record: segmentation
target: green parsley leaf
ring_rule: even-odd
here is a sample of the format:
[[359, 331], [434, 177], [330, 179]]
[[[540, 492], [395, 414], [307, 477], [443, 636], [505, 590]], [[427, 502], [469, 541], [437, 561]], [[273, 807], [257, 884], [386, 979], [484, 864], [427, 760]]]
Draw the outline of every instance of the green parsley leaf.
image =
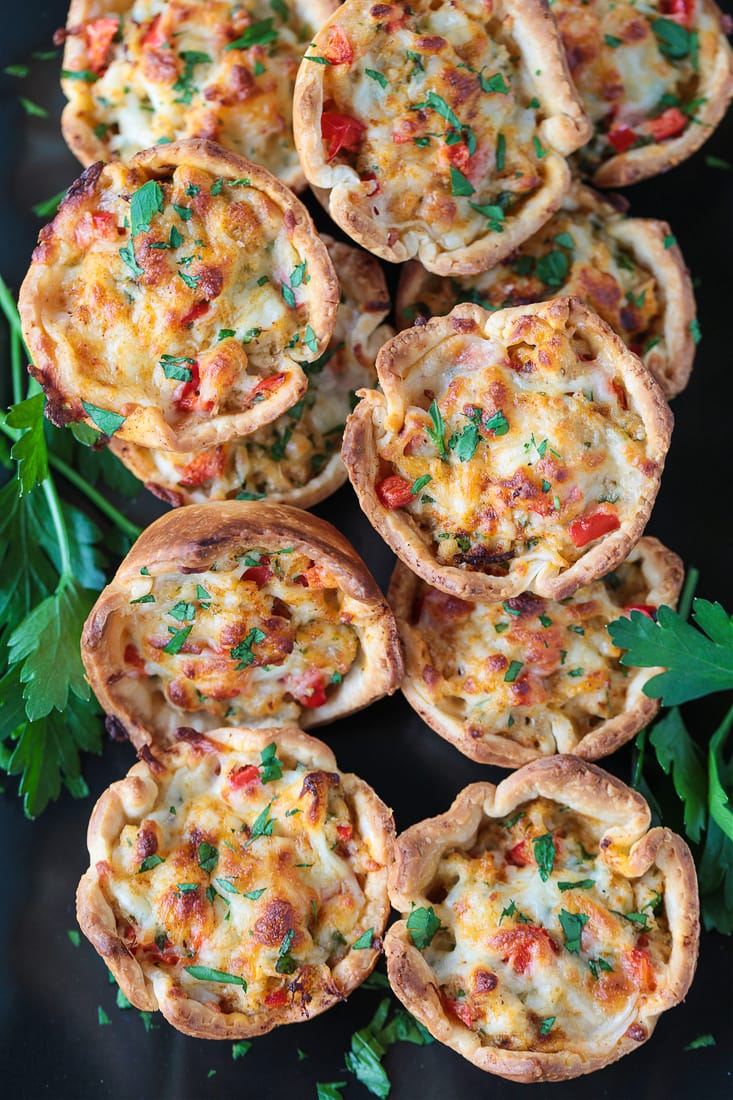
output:
[[189, 221], [193, 216], [193, 212], [192, 208], [172, 203], [171, 206], [179, 218], [185, 222]]
[[555, 242], [570, 250], [574, 250], [575, 243], [573, 238], [569, 232], [562, 232], [554, 238]]
[[191, 893], [197, 890], [200, 884], [198, 883], [177, 883], [176, 886], [176, 890], [180, 893]]
[[435, 935], [441, 927], [439, 918], [435, 914], [434, 908], [431, 906], [427, 908], [421, 907], [413, 909], [407, 919], [406, 925], [413, 943], [420, 951], [428, 947]]
[[448, 442], [448, 448], [453, 451], [461, 462], [469, 461], [473, 458], [481, 438], [479, 430], [475, 422], [472, 422], [464, 427], [462, 431], [451, 436]]
[[260, 777], [263, 784], [280, 779], [283, 773], [282, 765], [276, 754], [277, 752], [277, 744], [273, 741], [264, 748], [261, 752]]
[[129, 601], [131, 605], [143, 604], [156, 602], [155, 597], [152, 593], [150, 593]]
[[284, 283], [281, 286], [281, 295], [286, 304], [291, 308], [296, 308], [296, 302], [294, 293], [290, 286]]
[[707, 813], [707, 779], [701, 751], [687, 731], [679, 709], [674, 706], [654, 724], [649, 737], [659, 763], [666, 775], [672, 775], [675, 790], [684, 806], [684, 823], [687, 834], [693, 841], [698, 842], [705, 825]]
[[19, 97], [19, 101], [26, 114], [33, 117], [44, 118], [48, 118], [48, 111], [44, 108], [25, 97]]
[[513, 900], [511, 900], [509, 905], [502, 910], [498, 924], [500, 925], [505, 917], [512, 918], [518, 923], [523, 924], [530, 924], [532, 919], [520, 911]]
[[372, 946], [374, 935], [374, 928], [372, 927], [367, 930], [359, 936], [357, 940], [352, 945], [352, 949], [357, 950], [366, 949]]
[[98, 1006], [97, 1012], [98, 1016], [98, 1024], [101, 1026], [110, 1025], [111, 1021], [101, 1006]]
[[471, 183], [463, 173], [453, 165], [450, 166], [450, 175], [451, 191], [454, 197], [463, 197], [471, 195], [475, 193], [475, 189]]
[[193, 628], [191, 625], [174, 632], [170, 640], [164, 648], [163, 646], [163, 652], [172, 655], [179, 653]]
[[40, 218], [52, 217], [57, 211], [60, 204], [66, 196], [67, 191], [63, 190], [50, 198], [35, 204], [32, 208], [33, 213]]
[[4, 68], [4, 72], [8, 75], [20, 78], [25, 78], [30, 71], [27, 65], [19, 64], [12, 65], [9, 65]]
[[540, 1031], [542, 1035], [548, 1035], [556, 1021], [557, 1017], [555, 1016], [551, 1016], [541, 1020]]
[[314, 354], [316, 354], [318, 350], [318, 342], [314, 331], [310, 324], [306, 326], [304, 337], [304, 342], [310, 351]]
[[258, 816], [253, 824], [249, 839], [247, 844], [249, 844], [260, 836], [271, 836], [276, 819], [269, 816], [269, 812], [274, 800], [273, 798]]
[[133, 246], [131, 242], [118, 250], [120, 256], [132, 275], [136, 278], [143, 274], [143, 269], [137, 262]]
[[544, 149], [541, 144], [539, 138], [535, 135], [533, 138], [533, 143], [536, 155], [537, 155], [538, 159], [541, 159], [548, 155], [549, 150]]
[[274, 27], [274, 19], [270, 17], [252, 23], [246, 28], [243, 34], [226, 46], [225, 51], [236, 49], [248, 49], [255, 45], [266, 45], [278, 39], [278, 32]]
[[510, 663], [504, 676], [504, 683], [514, 683], [523, 667], [523, 663], [513, 659]]
[[81, 942], [80, 933], [76, 930], [67, 930], [67, 935], [69, 939], [73, 946], [79, 947]]
[[48, 462], [44, 431], [44, 419], [45, 397], [41, 392], [11, 407], [5, 418], [5, 422], [9, 427], [22, 430], [23, 434], [14, 442], [10, 455], [18, 464], [17, 476], [21, 495], [29, 493], [48, 477]]
[[187, 367], [182, 364], [195, 364], [196, 360], [185, 356], [181, 356], [177, 357], [165, 354], [161, 356], [160, 364], [167, 379], [188, 382], [192, 380], [192, 371]]
[[235, 1062], [246, 1056], [252, 1046], [251, 1042], [247, 1040], [240, 1040], [232, 1044], [232, 1058]]
[[705, 162], [706, 166], [717, 169], [729, 171], [733, 170], [733, 165], [728, 161], [722, 158], [709, 154], [705, 156]]
[[556, 847], [551, 833], [546, 834], [532, 839], [535, 859], [537, 863], [540, 877], [543, 882], [547, 881], [552, 872], [556, 855]]
[[504, 228], [505, 215], [502, 207], [496, 204], [478, 204], [470, 201], [469, 206], [480, 214], [488, 219], [488, 227], [491, 231], [501, 233]]
[[378, 83], [382, 89], [386, 88], [388, 82], [386, 77], [380, 72], [369, 68], [365, 68], [365, 74], [370, 78]]
[[343, 1100], [342, 1094], [340, 1090], [346, 1086], [346, 1082], [340, 1081], [341, 1082], [321, 1083], [316, 1083], [317, 1095], [317, 1100]]
[[204, 872], [211, 873], [215, 868], [219, 859], [219, 853], [217, 848], [204, 841], [199, 844], [198, 849], [199, 865]]
[[677, 242], [677, 238], [672, 234], [668, 234], [663, 239], [663, 244], [665, 249], [668, 249], [674, 246]]
[[239, 986], [246, 992], [247, 988], [247, 983], [244, 978], [222, 971], [205, 966], [184, 966], [184, 970], [194, 978], [199, 981], [206, 981], [224, 984], [231, 984]]
[[504, 133], [499, 133], [497, 136], [495, 154], [495, 165], [497, 173], [504, 172], [506, 157], [506, 139]]
[[670, 58], [679, 60], [687, 57], [691, 50], [692, 43], [690, 31], [681, 25], [669, 19], [659, 18], [651, 21], [651, 27], [658, 41], [660, 52]]
[[463, 124], [447, 103], [444, 98], [432, 91], [428, 91], [425, 101], [412, 106], [411, 110], [417, 110], [432, 109], [447, 121], [456, 131], [461, 132], [463, 128]]
[[252, 628], [242, 642], [230, 650], [230, 656], [235, 660], [239, 662], [237, 666], [237, 671], [245, 669], [254, 663], [255, 655], [252, 650], [253, 646], [261, 643], [266, 638], [266, 634], [258, 628]]
[[561, 908], [559, 914], [559, 919], [565, 938], [565, 945], [568, 951], [575, 954], [579, 954], [581, 947], [581, 931], [590, 918], [586, 915], [581, 913], [571, 913]]
[[689, 329], [695, 345], [699, 344], [702, 338], [702, 334], [699, 322], [697, 318], [694, 318], [689, 324]]
[[291, 974], [297, 969], [298, 965], [296, 961], [289, 952], [295, 935], [294, 930], [290, 929], [285, 933], [279, 947], [275, 969], [278, 974]]
[[661, 698], [666, 706], [674, 706], [708, 694], [733, 688], [733, 624], [721, 604], [695, 599], [693, 603], [693, 626], [670, 608], [663, 605], [658, 609], [656, 622], [637, 610], [607, 625], [614, 645], [626, 651], [620, 659], [623, 665], [633, 667], [662, 667], [668, 670], [652, 677], [643, 687], [644, 694], [652, 698]]
[[447, 452], [445, 442], [445, 428], [443, 418], [440, 410], [435, 399], [433, 399], [428, 411], [432, 422], [433, 428], [425, 428], [426, 433], [435, 445], [438, 450], [439, 456], [443, 459], [447, 457]]
[[548, 287], [561, 288], [567, 280], [569, 269], [569, 264], [567, 256], [563, 251], [554, 250], [539, 258], [536, 264], [536, 274]]
[[615, 36], [608, 34], [604, 34], [604, 42], [611, 48], [615, 49], [622, 45], [623, 40]]
[[195, 290], [200, 282], [201, 276], [191, 276], [186, 273], [179, 270], [178, 275], [189, 289]]
[[251, 891], [242, 893], [244, 894], [241, 895], [249, 900], [257, 901], [267, 889], [266, 886], [265, 888], [261, 888]]
[[130, 233], [132, 238], [143, 232], [149, 231], [154, 215], [162, 212], [164, 200], [162, 187], [156, 180], [150, 180], [132, 194], [130, 204]]
[[417, 495], [432, 479], [431, 475], [425, 474], [416, 479], [411, 486], [410, 490], [413, 495]]
[[686, 1052], [709, 1047], [716, 1045], [716, 1041], [713, 1035], [709, 1033], [705, 1033], [698, 1036], [689, 1043], [683, 1048]]
[[137, 873], [139, 874], [144, 873], [153, 869], [161, 863], [165, 862], [164, 858], [157, 854], [153, 854], [146, 857], [141, 863]]
[[484, 425], [485, 431], [492, 432], [495, 436], [499, 437], [508, 433], [509, 429], [509, 423], [501, 410], [498, 410]]
[[86, 83], [94, 83], [99, 79], [99, 75], [89, 70], [67, 70], [62, 68], [60, 75], [62, 79], [80, 81]]
[[598, 972], [601, 971], [612, 972], [613, 968], [606, 960], [599, 956], [596, 960], [590, 959], [588, 961], [588, 966], [594, 980], [598, 980]]
[[[184, 69], [173, 86], [173, 91], [178, 92], [179, 96], [174, 102], [190, 105], [196, 90], [193, 81], [195, 69], [198, 65], [211, 62], [212, 58], [204, 52], [192, 50], [186, 50], [178, 54], [184, 63]], [[232, 48], [233, 44], [226, 48]]]
[[87, 415], [98, 429], [106, 436], [111, 437], [124, 423], [127, 418], [109, 410], [104, 409], [82, 400], [82, 405]]
[[579, 889], [584, 890], [593, 888], [595, 885], [595, 881], [591, 879], [582, 879], [584, 880], [566, 881], [557, 882], [558, 889], [562, 892]]

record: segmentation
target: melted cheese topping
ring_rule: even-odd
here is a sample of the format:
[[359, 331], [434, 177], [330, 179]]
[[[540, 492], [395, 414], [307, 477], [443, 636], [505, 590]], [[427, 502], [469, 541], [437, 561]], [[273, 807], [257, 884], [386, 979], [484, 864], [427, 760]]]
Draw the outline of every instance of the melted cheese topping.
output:
[[[328, 161], [353, 167], [377, 223], [430, 237], [448, 251], [504, 230], [505, 224], [520, 216], [524, 201], [543, 187], [545, 175], [542, 160], [547, 153], [537, 135], [541, 115], [532, 76], [521, 63], [521, 49], [510, 37], [508, 23], [479, 0], [462, 3], [359, 6], [320, 34], [302, 64], [314, 57], [324, 58], [324, 114], [322, 128]], [[331, 114], [357, 120], [359, 132], [346, 131], [346, 141], [337, 136], [344, 123], [328, 121]], [[475, 210], [474, 205], [496, 207], [489, 214]]]
[[608, 360], [596, 358], [581, 335], [558, 332], [534, 315], [521, 341], [507, 348], [492, 338], [461, 334], [450, 336], [428, 349], [420, 365], [419, 378], [440, 379], [434, 394], [444, 431], [436, 431], [424, 397], [424, 407], [408, 405], [400, 433], [386, 431], [381, 407], [375, 413], [379, 455], [385, 463], [414, 489], [406, 508], [424, 534], [441, 563], [502, 576], [521, 573], [529, 588], [539, 572], [557, 574], [580, 557], [589, 541], [576, 545], [575, 525], [600, 512], [611, 521], [611, 530], [636, 512], [656, 467], [646, 456], [646, 432], [640, 416], [628, 404], [626, 389]]
[[[281, 367], [287, 347], [299, 345], [301, 357], [314, 360], [326, 333], [314, 333], [309, 323], [314, 296], [322, 293], [321, 279], [310, 279], [307, 257], [292, 244], [282, 209], [247, 179], [225, 181], [198, 167], [182, 166], [154, 184], [159, 209], [151, 215], [149, 227], [131, 235], [134, 194], [153, 184], [140, 171], [114, 163], [101, 170], [91, 202], [80, 216], [73, 198], [66, 201], [51, 228], [51, 239], [38, 247], [34, 262], [45, 267], [40, 288], [45, 294], [43, 324], [64, 373], [72, 372], [81, 398], [125, 417], [133, 405], [158, 407], [171, 425], [178, 426], [191, 415], [236, 413], [268, 398], [288, 377]], [[48, 257], [52, 242], [54, 263]]]
[[[375, 328], [389, 307], [388, 299], [365, 302], [355, 296], [348, 282], [335, 267], [342, 282], [342, 295], [333, 336], [325, 353], [312, 364], [302, 364], [308, 378], [308, 389], [304, 397], [286, 413], [271, 423], [233, 442], [200, 453], [173, 453], [155, 449], [150, 452], [161, 484], [180, 493], [184, 503], [201, 502], [213, 499], [277, 499], [314, 481], [333, 460], [343, 469], [339, 456], [345, 420], [356, 404], [356, 389], [376, 384], [374, 361], [378, 349], [393, 333], [387, 326]], [[371, 287], [376, 299], [380, 296], [379, 284]]]
[[[238, 751], [201, 738], [190, 747], [182, 744], [162, 756], [166, 766], [162, 775], [154, 775], [159, 790], [154, 807], [139, 821], [124, 824], [112, 842], [105, 865], [97, 865], [102, 888], [115, 913], [118, 933], [156, 986], [160, 976], [170, 983], [169, 993], [221, 1007], [226, 1012], [253, 1013], [308, 1001], [309, 991], [327, 992], [332, 970], [366, 931], [362, 920], [368, 903], [363, 888], [368, 873], [381, 869], [342, 788], [340, 773], [311, 770], [298, 761], [265, 760], [267, 753]], [[194, 976], [184, 967], [212, 968], [235, 980], [221, 983]]]
[[[613, 144], [607, 135], [627, 126], [632, 131], [631, 146], [637, 147], [678, 136], [690, 123], [700, 102], [698, 95], [707, 57], [713, 53], [719, 32], [713, 17], [694, 0], [684, 0], [691, 13], [688, 26], [672, 21], [670, 0], [648, 0], [642, 6], [630, 0], [591, 0], [581, 5], [575, 0], [555, 0], [552, 8], [563, 41], [570, 70], [584, 108], [594, 124], [595, 137], [580, 155], [584, 170], [592, 171], [601, 163], [625, 149]], [[674, 134], [665, 132], [665, 125], [655, 121], [673, 106], [686, 117]]]
[[619, 664], [622, 652], [613, 645], [605, 627], [632, 606], [648, 606], [648, 586], [639, 563], [626, 563], [603, 579], [579, 590], [561, 603], [526, 594], [500, 603], [471, 603], [443, 593], [420, 582], [414, 602], [414, 629], [418, 634], [428, 663], [410, 669], [419, 690], [437, 709], [462, 722], [477, 745], [485, 734], [501, 737], [544, 755], [560, 752], [572, 753], [580, 740], [599, 725], [625, 710], [629, 672]]
[[348, 674], [359, 652], [359, 638], [334, 577], [306, 556], [286, 547], [276, 551], [244, 547], [234, 555], [216, 561], [208, 570], [190, 575], [175, 573], [152, 577], [143, 575], [132, 587], [129, 613], [125, 616], [121, 642], [124, 649], [123, 676], [115, 681], [114, 692], [134, 696], [145, 689], [158, 698], [160, 707], [172, 707], [183, 724], [206, 730], [221, 724], [259, 726], [295, 724], [303, 709], [322, 706]]
[[[226, 0], [122, 0], [115, 11], [121, 27], [97, 69], [97, 81], [65, 80], [65, 93], [96, 137], [102, 141], [111, 156], [125, 160], [138, 151], [166, 141], [192, 137], [211, 139], [262, 165], [290, 184], [300, 181], [301, 172], [292, 137], [292, 94], [298, 63], [319, 22], [331, 5], [303, 0], [272, 5], [261, 0], [243, 0], [234, 5]], [[91, 19], [86, 25], [71, 30], [89, 42], [96, 21]], [[243, 49], [231, 46], [245, 38]], [[88, 57], [81, 69], [92, 67]]]
[[[664, 909], [664, 881], [655, 866], [638, 879], [628, 879], [608, 867], [598, 853], [601, 824], [547, 800], [537, 799], [503, 821], [486, 823], [470, 853], [458, 850], [444, 854], [430, 892], [442, 929], [423, 953], [436, 975], [446, 1011], [481, 1037], [482, 1043], [509, 1049], [555, 1051], [616, 1042], [637, 1019], [646, 995], [655, 989], [671, 950], [671, 937]], [[545, 882], [540, 875], [541, 852], [554, 844], [553, 866]]]
[[426, 272], [414, 287], [412, 298], [405, 301], [402, 308], [405, 319], [410, 324], [417, 318], [445, 315], [460, 302], [474, 302], [489, 311], [546, 300], [557, 295], [577, 295], [597, 312], [618, 334], [635, 354], [643, 357], [656, 347], [656, 355], [666, 351], [664, 340], [665, 296], [654, 275], [614, 237], [613, 228], [626, 219], [599, 201], [591, 207], [570, 195], [564, 200], [563, 208], [550, 219], [542, 229], [517, 249], [510, 260], [495, 265], [487, 272], [472, 276], [444, 278]]

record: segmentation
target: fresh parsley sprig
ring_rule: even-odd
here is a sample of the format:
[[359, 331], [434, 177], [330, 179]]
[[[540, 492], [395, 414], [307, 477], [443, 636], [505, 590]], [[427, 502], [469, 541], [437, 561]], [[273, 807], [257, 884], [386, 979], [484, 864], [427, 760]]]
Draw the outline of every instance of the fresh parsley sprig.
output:
[[[0, 278], [0, 306], [9, 326], [11, 377], [14, 405], [0, 416], [0, 459], [9, 477], [0, 494], [0, 768], [19, 778], [19, 790], [27, 816], [36, 817], [65, 787], [77, 798], [89, 793], [81, 773], [81, 752], [101, 750], [100, 711], [85, 679], [79, 648], [82, 626], [105, 579], [106, 560], [101, 549], [103, 533], [86, 513], [61, 499], [51, 471], [56, 469], [91, 501], [129, 540], [140, 531], [73, 467], [75, 443], [70, 433], [57, 430], [44, 422], [45, 400], [35, 380], [25, 386], [24, 355], [20, 322], [15, 303], [5, 283]], [[116, 546], [124, 554], [127, 541]]]

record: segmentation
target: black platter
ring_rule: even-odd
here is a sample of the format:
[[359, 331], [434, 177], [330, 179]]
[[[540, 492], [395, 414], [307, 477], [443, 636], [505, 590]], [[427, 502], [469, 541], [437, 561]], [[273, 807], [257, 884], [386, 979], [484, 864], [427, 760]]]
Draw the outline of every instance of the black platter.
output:
[[[131, 746], [108, 743], [102, 758], [89, 758], [85, 772], [93, 797], [77, 803], [66, 794], [35, 823], [25, 820], [11, 779], [0, 799], [3, 966], [0, 1003], [2, 1093], [20, 1100], [49, 1096], [74, 1100], [209, 1100], [240, 1095], [256, 1098], [316, 1098], [315, 1082], [348, 1081], [345, 1098], [370, 1096], [343, 1067], [352, 1032], [367, 1025], [383, 994], [359, 989], [346, 1003], [309, 1023], [282, 1028], [256, 1040], [244, 1060], [233, 1062], [231, 1045], [184, 1038], [158, 1017], [149, 1032], [136, 1011], [119, 1012], [103, 963], [85, 940], [75, 948], [66, 931], [75, 928], [74, 892], [86, 864], [85, 830], [94, 799], [135, 761]], [[699, 594], [733, 608], [730, 484], [733, 392], [731, 243], [733, 239], [733, 172], [705, 166], [706, 154], [733, 161], [733, 112], [711, 140], [692, 160], [665, 176], [627, 190], [633, 214], [668, 219], [695, 278], [702, 337], [689, 389], [672, 403], [676, 422], [671, 451], [649, 530], [701, 571]], [[733, 1013], [730, 1009], [733, 940], [704, 933], [698, 973], [686, 1003], [664, 1016], [650, 1042], [612, 1067], [569, 1083], [533, 1086], [530, 1095], [560, 1100], [612, 1096], [632, 1100], [700, 1095], [715, 1100], [733, 1096]], [[481, 779], [499, 780], [501, 772], [469, 761], [428, 729], [398, 695], [317, 733], [335, 749], [341, 769], [360, 773], [394, 809], [398, 829], [446, 809], [463, 785]], [[57, 61], [34, 61], [27, 80], [0, 75], [0, 144], [5, 160], [0, 185], [0, 272], [15, 291], [23, 278], [40, 224], [29, 207], [68, 185], [80, 171], [60, 136], [58, 119], [62, 105]], [[519, 1087], [482, 1073], [438, 1043], [423, 1048], [400, 1042], [385, 1057], [394, 1100], [517, 1096]], [[32, 51], [49, 49], [52, 32], [65, 21], [66, 0], [29, 0], [12, 6], [5, 0], [0, 66], [26, 62]], [[385, 588], [393, 558], [360, 511], [348, 485], [315, 511], [336, 524], [355, 545]], [[686, 707], [689, 730], [706, 738], [724, 711], [721, 698]], [[144, 490], [128, 512], [143, 525], [164, 509]], [[630, 779], [630, 751], [625, 749], [603, 764], [624, 779]], [[25, 95], [50, 109], [47, 120], [26, 116], [17, 96]], [[715, 1035], [717, 1046], [685, 1052], [685, 1045], [705, 1031]], [[321, 229], [335, 230], [314, 202], [309, 203]], [[98, 1005], [112, 1024], [99, 1026]]]

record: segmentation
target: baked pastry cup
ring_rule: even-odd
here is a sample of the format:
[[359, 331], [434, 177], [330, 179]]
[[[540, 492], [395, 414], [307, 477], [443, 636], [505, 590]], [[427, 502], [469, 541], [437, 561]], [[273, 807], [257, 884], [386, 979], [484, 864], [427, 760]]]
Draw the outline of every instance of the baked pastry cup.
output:
[[304, 206], [272, 174], [213, 143], [191, 140], [154, 147], [136, 155], [129, 164], [92, 165], [72, 186], [55, 219], [43, 229], [18, 300], [24, 334], [35, 365], [30, 368], [48, 397], [47, 414], [57, 423], [82, 419], [123, 440], [170, 450], [202, 449], [242, 435], [276, 418], [303, 395], [308, 382], [300, 361], [313, 362], [324, 352], [333, 330], [339, 294], [332, 263]]
[[617, 195], [612, 202], [577, 182], [563, 199], [561, 207], [539, 231], [515, 251], [511, 258], [478, 275], [442, 278], [426, 271], [417, 261], [409, 261], [402, 270], [395, 303], [400, 328], [448, 313], [457, 303], [469, 301], [491, 310], [544, 300], [559, 294], [577, 295], [606, 321], [655, 376], [668, 399], [677, 395], [687, 384], [693, 363], [695, 348], [691, 327], [696, 316], [695, 296], [683, 256], [667, 223], [651, 219], [625, 217], [625, 201]]
[[565, 158], [589, 139], [592, 130], [571, 83], [558, 33], [547, 6], [539, 0], [496, 0], [488, 5], [476, 0], [457, 6], [449, 3], [373, 4], [368, 0], [346, 0], [316, 35], [297, 75], [293, 113], [295, 141], [306, 177], [337, 224], [357, 242], [384, 259], [397, 262], [416, 257], [430, 270], [443, 275], [478, 272], [497, 262], [538, 229], [558, 206], [571, 180]]
[[136, 764], [124, 779], [111, 785], [96, 803], [87, 832], [90, 864], [77, 889], [77, 917], [82, 930], [109, 967], [128, 999], [141, 1010], [159, 1010], [177, 1029], [199, 1038], [234, 1039], [261, 1034], [280, 1024], [307, 1020], [341, 1001], [369, 975], [381, 952], [381, 939], [389, 911], [387, 876], [394, 834], [391, 812], [359, 776], [340, 773], [329, 747], [295, 729], [217, 729], [205, 735], [184, 731], [180, 741]]
[[307, 728], [344, 716], [397, 689], [402, 676], [402, 661], [393, 615], [368, 570], [351, 545], [330, 524], [310, 514], [281, 505], [232, 501], [195, 505], [165, 514], [143, 532], [90, 612], [82, 636], [82, 655], [88, 679], [103, 709], [121, 725], [136, 746], [170, 741], [179, 726], [203, 731], [223, 725], [274, 726], [297, 723]]
[[446, 814], [416, 824], [397, 838], [389, 888], [391, 901], [404, 917], [390, 928], [385, 941], [390, 984], [404, 1005], [439, 1040], [482, 1069], [519, 1082], [568, 1079], [599, 1069], [633, 1050], [650, 1037], [661, 1013], [683, 1000], [696, 967], [699, 933], [697, 884], [691, 855], [683, 840], [666, 828], [649, 828], [651, 812], [641, 796], [601, 769], [568, 755], [529, 764], [495, 786], [479, 782], [464, 789]]
[[546, 598], [563, 599], [621, 563], [642, 534], [657, 492], [672, 427], [672, 417], [660, 388], [644, 366], [600, 318], [576, 298], [555, 298], [549, 302], [490, 313], [473, 304], [457, 305], [448, 316], [400, 333], [380, 350], [376, 366], [383, 393], [367, 390], [347, 423], [342, 454], [363, 511], [400, 559], [434, 588], [467, 599], [504, 600], [528, 590]]
[[713, 0], [650, 0], [639, 6], [631, 0], [597, 0], [584, 6], [575, 0], [555, 0], [552, 9], [563, 41], [571, 74], [584, 108], [593, 123], [593, 137], [578, 155], [579, 168], [599, 187], [625, 186], [667, 170], [691, 155], [707, 140], [725, 113], [733, 91], [733, 54], [726, 39], [722, 14]]
[[109, 447], [152, 492], [174, 506], [214, 499], [266, 499], [308, 508], [334, 493], [348, 478], [340, 456], [343, 426], [355, 402], [357, 389], [376, 384], [375, 359], [380, 346], [395, 333], [391, 327], [381, 323], [390, 309], [390, 300], [382, 268], [372, 256], [324, 235], [323, 239], [331, 257], [342, 289], [333, 337], [320, 359], [304, 366], [309, 389], [297, 403], [275, 421], [243, 437], [200, 452], [176, 453], [141, 447], [112, 439]]
[[226, 0], [175, 0], [165, 4], [147, 0], [72, 0], [67, 22], [61, 83], [68, 102], [62, 115], [62, 133], [72, 152], [85, 167], [100, 160], [129, 159], [134, 153], [154, 145], [187, 138], [213, 139], [232, 151], [255, 161], [296, 191], [306, 186], [292, 138], [292, 93], [298, 64], [314, 30], [333, 12], [337, 0], [299, 0], [282, 7], [256, 0], [233, 5]]
[[684, 573], [680, 559], [654, 538], [643, 537], [613, 573], [582, 588], [563, 601], [545, 600], [527, 593], [499, 603], [465, 601], [432, 588], [397, 561], [387, 596], [394, 612], [406, 659], [402, 693], [428, 726], [470, 758], [486, 764], [515, 768], [543, 756], [568, 752], [591, 761], [608, 755], [634, 736], [655, 715], [660, 703], [643, 694], [644, 685], [660, 669], [630, 671], [619, 664], [623, 652], [612, 644], [606, 628], [609, 622], [635, 612], [653, 616], [660, 605], [676, 607]]

